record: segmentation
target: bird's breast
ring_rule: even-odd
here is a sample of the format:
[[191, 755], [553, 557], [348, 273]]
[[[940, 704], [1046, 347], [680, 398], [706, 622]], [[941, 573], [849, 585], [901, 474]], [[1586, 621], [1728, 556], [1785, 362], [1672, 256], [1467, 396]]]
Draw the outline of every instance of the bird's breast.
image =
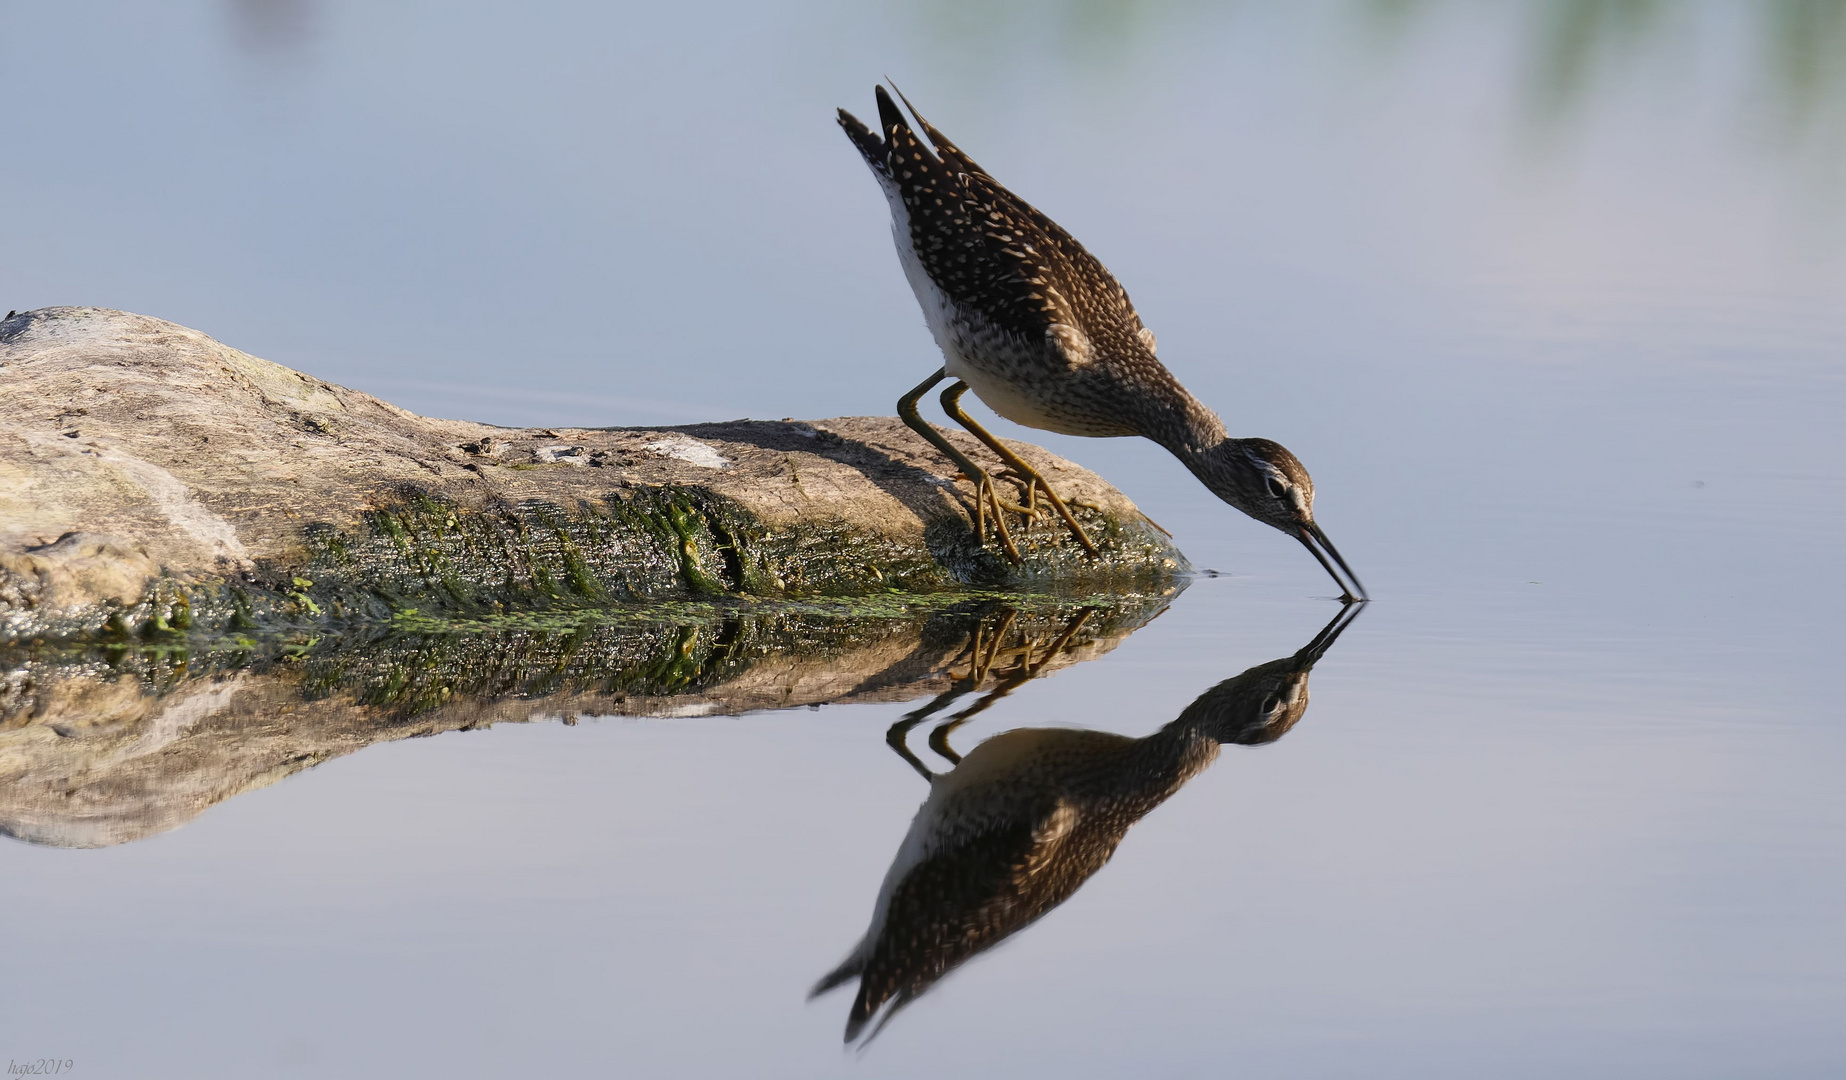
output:
[[998, 328], [979, 311], [949, 299], [919, 266], [911, 281], [933, 335], [943, 354], [946, 374], [967, 383], [975, 395], [999, 416], [1023, 426], [1065, 434], [1104, 437], [1131, 434], [1114, 415], [1113, 404], [1103, 396], [1085, 393], [1092, 381], [1085, 372], [1074, 371], [1048, 339], [1030, 341]]

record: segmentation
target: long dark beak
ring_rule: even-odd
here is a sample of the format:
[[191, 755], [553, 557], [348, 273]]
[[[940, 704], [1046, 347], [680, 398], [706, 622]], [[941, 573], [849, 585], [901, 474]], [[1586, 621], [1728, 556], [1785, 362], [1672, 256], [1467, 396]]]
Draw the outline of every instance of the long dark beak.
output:
[[[1303, 526], [1298, 538], [1342, 589], [1341, 602], [1346, 603], [1369, 599], [1363, 586], [1319, 526], [1311, 521]], [[1334, 568], [1335, 562], [1345, 575], [1344, 579]]]

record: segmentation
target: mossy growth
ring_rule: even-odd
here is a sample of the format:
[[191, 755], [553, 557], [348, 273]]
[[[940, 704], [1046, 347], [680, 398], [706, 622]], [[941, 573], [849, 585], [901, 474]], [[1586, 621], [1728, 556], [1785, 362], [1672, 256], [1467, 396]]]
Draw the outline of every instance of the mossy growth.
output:
[[729, 604], [852, 598], [868, 612], [888, 599], [989, 589], [1053, 593], [1160, 593], [1190, 570], [1165, 539], [1141, 519], [1127, 524], [1092, 510], [1081, 511], [1103, 554], [1092, 560], [1058, 530], [1041, 529], [1025, 547], [1026, 565], [1016, 568], [975, 539], [963, 521], [948, 518], [928, 524], [921, 545], [835, 520], [770, 527], [739, 504], [702, 487], [631, 487], [568, 507], [545, 501], [465, 506], [411, 486], [396, 490], [353, 525], [309, 525], [297, 550], [232, 579], [200, 582], [162, 578], [136, 606], [99, 608], [21, 636], [77, 642], [117, 642], [246, 637], [288, 640], [311, 634], [366, 632], [367, 627], [429, 626], [696, 602]]
[[370, 513], [359, 529], [310, 528], [301, 571], [329, 592], [354, 593], [348, 602], [381, 613], [407, 610], [468, 616], [514, 611], [542, 611], [696, 598], [854, 595], [891, 587], [940, 592], [958, 583], [925, 554], [878, 537], [827, 524], [772, 532], [732, 501], [700, 488], [637, 488], [568, 508], [541, 501], [469, 509], [412, 488]]
[[[400, 723], [446, 705], [508, 698], [621, 701], [694, 695], [736, 711], [783, 706], [773, 692], [799, 667], [855, 671], [848, 692], [904, 695], [903, 688], [938, 671], [945, 660], [953, 673], [981, 666], [999, 676], [1013, 664], [1043, 662], [1053, 650], [1077, 651], [1126, 636], [1158, 614], [1171, 600], [1171, 594], [1117, 593], [1058, 597], [1045, 594], [946, 593], [923, 597], [837, 598], [745, 603], [691, 600], [573, 612], [519, 613], [437, 622], [414, 615], [354, 632], [275, 639], [228, 637], [209, 642], [141, 639], [104, 645], [0, 649], [0, 667], [16, 676], [0, 686], [0, 728], [33, 714], [35, 686], [76, 678], [93, 681], [137, 680], [151, 697], [172, 693], [189, 681], [218, 678], [237, 670], [291, 680], [304, 701], [344, 696], [356, 705], [377, 709], [381, 723]], [[751, 675], [769, 663], [767, 680]]]

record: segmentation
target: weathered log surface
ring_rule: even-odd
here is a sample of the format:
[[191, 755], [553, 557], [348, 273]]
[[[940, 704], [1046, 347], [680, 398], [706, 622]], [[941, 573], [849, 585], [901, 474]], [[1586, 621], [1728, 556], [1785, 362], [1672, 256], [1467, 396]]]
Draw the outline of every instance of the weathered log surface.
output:
[[[1017, 532], [1026, 565], [1014, 568], [971, 535], [969, 485], [947, 480], [937, 453], [896, 419], [864, 417], [809, 422], [744, 420], [667, 429], [514, 429], [425, 417], [227, 347], [196, 331], [148, 317], [95, 308], [53, 307], [0, 321], [0, 642], [303, 633], [404, 618], [474, 618], [665, 599], [770, 600], [930, 592], [975, 587], [1158, 590], [1187, 566], [1168, 539], [1102, 478], [1029, 444], [1011, 444], [1059, 487], [1104, 550], [1101, 559], [1084, 557], [1053, 517]], [[950, 433], [978, 461], [989, 453], [961, 432]]]

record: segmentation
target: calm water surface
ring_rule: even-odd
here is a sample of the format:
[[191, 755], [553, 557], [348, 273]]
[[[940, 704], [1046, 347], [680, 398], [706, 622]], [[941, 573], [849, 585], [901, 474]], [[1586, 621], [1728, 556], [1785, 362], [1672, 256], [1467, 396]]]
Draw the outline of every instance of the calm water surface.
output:
[[[885, 736], [981, 654], [952, 641], [915, 691], [796, 711], [541, 721], [380, 744], [227, 798], [202, 795], [180, 826], [96, 849], [0, 841], [9, 978], [0, 981], [0, 1055], [75, 1059], [83, 1076], [971, 1076], [1834, 1077], [1846, 1070], [1846, 791], [1835, 580], [1846, 532], [1846, 9], [1839, 5], [1424, 4], [966, 5], [488, 9], [248, 0], [233, 4], [0, 6], [8, 153], [0, 154], [0, 309], [84, 302], [151, 313], [420, 411], [510, 423], [601, 424], [878, 413], [938, 362], [890, 251], [884, 203], [829, 117], [888, 71], [971, 155], [1086, 241], [1127, 283], [1172, 368], [1238, 432], [1284, 441], [1315, 471], [1321, 519], [1377, 597], [1313, 666], [1311, 705], [1158, 791], [1109, 776], [1070, 781], [1012, 741], [987, 752], [1012, 789], [1099, 790], [1133, 804], [1113, 859], [1026, 927], [932, 985], [861, 1050], [841, 1050], [853, 990], [806, 997], [859, 939], [928, 786]], [[1150, 444], [1031, 436], [1111, 477], [1209, 569], [1152, 621], [1019, 683], [948, 737], [955, 754], [1017, 727], [1157, 735], [1225, 679], [1301, 651], [1336, 613], [1325, 580], [1297, 546], [1220, 506]], [[1057, 644], [1050, 620], [1007, 641], [986, 686]], [[929, 721], [909, 732], [918, 761], [941, 772]], [[949, 878], [977, 892], [978, 858]]]

